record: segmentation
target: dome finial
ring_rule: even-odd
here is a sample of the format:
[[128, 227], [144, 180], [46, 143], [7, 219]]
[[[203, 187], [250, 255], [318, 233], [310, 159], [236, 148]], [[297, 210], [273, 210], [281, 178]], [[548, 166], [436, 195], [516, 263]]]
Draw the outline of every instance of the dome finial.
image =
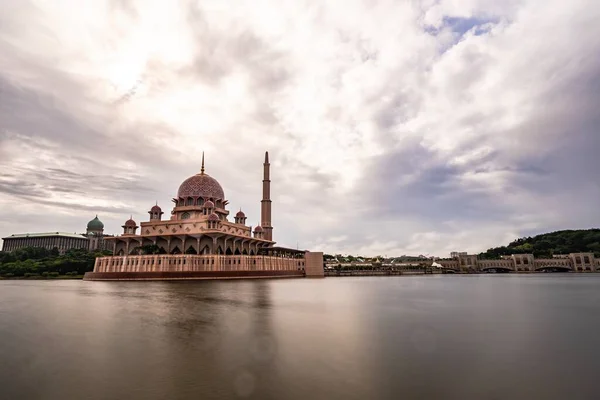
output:
[[202, 159], [201, 170], [201, 174], [204, 174], [205, 173], [204, 160], [204, 152], [202, 152]]

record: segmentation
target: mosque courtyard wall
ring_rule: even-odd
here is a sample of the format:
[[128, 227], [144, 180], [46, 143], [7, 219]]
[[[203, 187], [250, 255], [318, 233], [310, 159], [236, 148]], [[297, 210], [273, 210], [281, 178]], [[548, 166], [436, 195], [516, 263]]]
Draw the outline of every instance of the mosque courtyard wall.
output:
[[139, 256], [124, 256], [98, 257], [96, 261], [94, 272], [157, 272], [208, 271], [230, 271], [234, 270], [249, 271], [297, 271], [304, 272], [305, 262], [303, 258], [288, 258], [269, 256], [243, 256], [199, 255], [141, 255]]
[[93, 272], [86, 273], [85, 280], [120, 280], [217, 279], [252, 278], [311, 277], [323, 277], [323, 253], [317, 252], [307, 252], [303, 258], [260, 255], [256, 256], [206, 255], [150, 255], [98, 257]]

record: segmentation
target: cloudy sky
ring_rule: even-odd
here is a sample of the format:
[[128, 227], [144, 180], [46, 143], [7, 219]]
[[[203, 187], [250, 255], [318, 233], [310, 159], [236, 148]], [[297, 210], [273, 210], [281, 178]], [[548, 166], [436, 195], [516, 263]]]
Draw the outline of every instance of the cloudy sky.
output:
[[253, 226], [258, 223], [264, 150], [271, 153], [274, 237], [280, 245], [332, 252], [371, 255], [433, 254], [443, 256], [454, 250], [481, 251], [522, 236], [562, 229], [600, 227], [600, 2], [593, 0], [518, 0], [270, 1], [0, 0], [0, 238], [14, 233], [53, 231], [80, 232], [97, 213], [110, 233], [121, 233], [121, 225], [132, 213], [135, 221], [145, 221], [155, 200], [168, 212], [180, 182], [199, 171], [202, 150], [206, 153], [207, 173], [219, 180], [234, 212], [241, 206]]

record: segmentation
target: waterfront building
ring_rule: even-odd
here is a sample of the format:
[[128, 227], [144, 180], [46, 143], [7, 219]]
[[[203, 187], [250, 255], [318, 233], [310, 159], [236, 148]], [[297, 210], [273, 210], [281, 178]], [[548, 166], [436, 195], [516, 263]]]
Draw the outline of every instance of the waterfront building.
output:
[[323, 254], [275, 246], [271, 216], [271, 188], [269, 155], [266, 151], [263, 165], [262, 198], [260, 202], [260, 224], [253, 228], [246, 224], [246, 215], [241, 209], [235, 213], [233, 221], [229, 220], [228, 200], [220, 183], [206, 172], [203, 154], [200, 172], [184, 180], [179, 186], [169, 219], [163, 219], [164, 213], [158, 203], [150, 208], [148, 220], [139, 224], [131, 217], [122, 225], [123, 234], [104, 239], [113, 243], [114, 256], [98, 258], [93, 272], [86, 274], [86, 280], [132, 279], [200, 279], [213, 278], [323, 276]]

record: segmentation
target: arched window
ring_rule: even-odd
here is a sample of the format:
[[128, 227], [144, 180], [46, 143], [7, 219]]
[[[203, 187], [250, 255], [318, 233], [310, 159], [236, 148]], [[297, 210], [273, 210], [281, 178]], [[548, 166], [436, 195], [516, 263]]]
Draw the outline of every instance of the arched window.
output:
[[181, 219], [189, 219], [190, 217], [190, 213], [186, 212], [182, 214]]
[[204, 201], [203, 198], [198, 198], [196, 201], [196, 205], [200, 205], [199, 206], [203, 205]]
[[185, 254], [197, 254], [197, 252], [194, 247], [190, 245], [186, 251]]
[[189, 206], [193, 205], [194, 203], [193, 197], [192, 199], [191, 197], [187, 199], [187, 201], [186, 205]]

